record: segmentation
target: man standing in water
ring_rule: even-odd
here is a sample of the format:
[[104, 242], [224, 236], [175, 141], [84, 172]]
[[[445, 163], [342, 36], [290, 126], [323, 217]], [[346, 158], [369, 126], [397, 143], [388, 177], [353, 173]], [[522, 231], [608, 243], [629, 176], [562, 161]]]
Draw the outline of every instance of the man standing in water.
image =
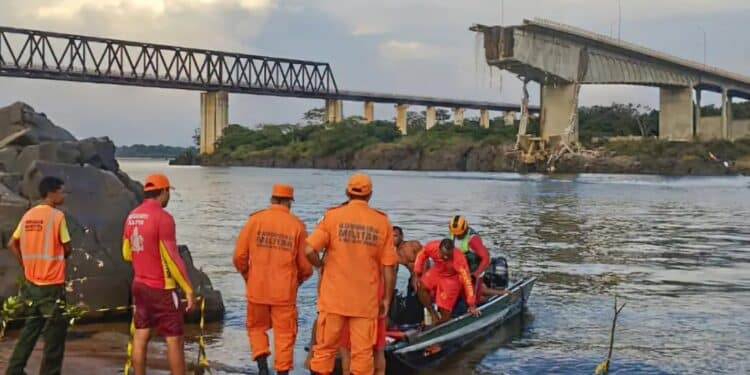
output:
[[62, 306], [57, 302], [65, 300], [65, 260], [71, 253], [70, 238], [64, 213], [56, 208], [64, 203], [63, 181], [54, 177], [45, 177], [40, 181], [39, 192], [44, 201], [25, 213], [8, 243], [8, 248], [21, 264], [26, 281], [22, 287], [22, 295], [31, 301], [29, 314], [33, 317], [25, 321], [19, 340], [9, 361], [6, 375], [25, 375], [24, 369], [38, 339], [43, 331], [45, 342], [40, 374], [45, 375], [60, 374], [64, 355], [67, 321], [62, 315]]
[[186, 311], [191, 311], [195, 304], [193, 290], [184, 264], [178, 252], [175, 231], [175, 223], [173, 217], [164, 209], [169, 202], [171, 185], [167, 177], [161, 174], [155, 174], [147, 177], [144, 184], [144, 202], [130, 213], [126, 220], [124, 231], [123, 250], [123, 258], [133, 264], [134, 278], [132, 289], [135, 328], [133, 352], [133, 367], [136, 375], [145, 375], [147, 347], [150, 339], [151, 329], [155, 328], [159, 335], [165, 337], [167, 344], [169, 366], [172, 374], [179, 375], [185, 374], [183, 327], [183, 310], [175, 289], [178, 285], [186, 295], [187, 301]]
[[[348, 202], [328, 210], [307, 240], [306, 254], [313, 265], [318, 267], [322, 265], [319, 252], [325, 249], [325, 267], [319, 288], [318, 305], [319, 314], [316, 325], [316, 335], [310, 367], [312, 372], [318, 374], [329, 374], [333, 371], [336, 353], [339, 348], [343, 325], [348, 324], [351, 340], [351, 372], [355, 375], [370, 375], [374, 373], [373, 354], [373, 345], [376, 341], [377, 320], [387, 316], [395, 281], [395, 266], [397, 258], [393, 243], [392, 227], [386, 214], [370, 207], [368, 203], [372, 195], [372, 181], [366, 174], [357, 173], [352, 175], [347, 185]], [[378, 299], [378, 288], [382, 281], [384, 289], [383, 297]]]
[[237, 271], [241, 273], [246, 282], [247, 312], [247, 330], [253, 359], [257, 362], [260, 375], [269, 375], [267, 358], [270, 354], [267, 331], [273, 328], [275, 357], [274, 367], [279, 375], [287, 375], [293, 366], [293, 352], [297, 329], [297, 314], [296, 303], [298, 286], [312, 275], [312, 268], [305, 256], [306, 229], [304, 225], [290, 210], [293, 199], [293, 189], [290, 185], [277, 184], [273, 186], [270, 207], [250, 215], [237, 240], [233, 261]]

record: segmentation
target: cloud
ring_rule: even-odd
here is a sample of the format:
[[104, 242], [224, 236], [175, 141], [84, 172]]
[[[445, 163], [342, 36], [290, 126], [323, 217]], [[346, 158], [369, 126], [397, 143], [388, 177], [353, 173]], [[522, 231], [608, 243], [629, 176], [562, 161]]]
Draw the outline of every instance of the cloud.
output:
[[440, 54], [440, 49], [437, 47], [428, 45], [424, 43], [413, 41], [389, 40], [381, 44], [380, 49], [381, 56], [391, 60], [417, 60], [433, 58]]
[[[2, 2], [1, 25], [201, 48], [330, 62], [340, 89], [519, 103], [521, 83], [512, 75], [487, 68], [482, 59], [482, 48], [468, 28], [472, 23], [497, 24], [501, 22], [500, 0], [447, 1], [423, 0], [27, 0]], [[199, 96], [197, 92], [23, 79], [0, 78], [0, 106], [22, 99], [81, 136], [110, 135], [118, 144], [139, 143], [189, 144], [193, 129], [199, 125]], [[622, 39], [686, 58], [701, 61], [703, 52], [701, 25], [707, 32], [708, 64], [750, 75], [750, 48], [738, 48], [737, 37], [743, 35], [750, 15], [750, 0], [622, 0]], [[503, 18], [506, 24], [518, 24], [525, 18], [542, 17], [605, 34], [617, 29], [617, 0], [505, 0]], [[295, 122], [306, 109], [321, 106], [321, 101], [246, 95], [230, 95], [230, 122], [250, 125], [265, 122]], [[582, 91], [581, 104], [607, 104], [613, 100], [658, 106], [658, 89], [649, 88], [627, 88], [608, 86], [588, 86]], [[376, 113], [383, 118], [393, 118], [393, 106], [377, 106]], [[344, 103], [348, 114], [361, 114], [361, 103]], [[531, 85], [532, 102], [538, 103], [538, 86]]]

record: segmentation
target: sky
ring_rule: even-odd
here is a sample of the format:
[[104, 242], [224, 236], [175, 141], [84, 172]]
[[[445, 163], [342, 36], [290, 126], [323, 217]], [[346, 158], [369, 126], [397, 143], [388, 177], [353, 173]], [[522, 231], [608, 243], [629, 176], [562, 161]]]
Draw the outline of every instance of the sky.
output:
[[[621, 0], [622, 22], [618, 28], [618, 0], [191, 0], [0, 0], [0, 25], [264, 55], [330, 62], [340, 89], [520, 103], [521, 85], [514, 76], [486, 66], [476, 35], [467, 29], [473, 24], [520, 24], [524, 18], [542, 17], [608, 35], [621, 34], [622, 39], [696, 61], [703, 61], [705, 29], [707, 64], [750, 76], [750, 44], [746, 39], [750, 10], [749, 0]], [[118, 145], [140, 143], [153, 144], [188, 145], [200, 119], [200, 93], [186, 91], [0, 77], [0, 107], [16, 101], [26, 102], [78, 137], [109, 136]], [[321, 107], [323, 101], [231, 94], [229, 122], [251, 126], [261, 123], [299, 122], [306, 109]], [[581, 105], [630, 102], [658, 108], [658, 89], [622, 86], [585, 86], [581, 93]], [[392, 105], [376, 105], [376, 117], [384, 119], [394, 118]], [[362, 115], [362, 103], [344, 103], [344, 115]], [[718, 95], [704, 93], [705, 102], [719, 102]], [[532, 102], [538, 102], [538, 89], [532, 88]], [[479, 116], [475, 111], [467, 111], [466, 117]]]

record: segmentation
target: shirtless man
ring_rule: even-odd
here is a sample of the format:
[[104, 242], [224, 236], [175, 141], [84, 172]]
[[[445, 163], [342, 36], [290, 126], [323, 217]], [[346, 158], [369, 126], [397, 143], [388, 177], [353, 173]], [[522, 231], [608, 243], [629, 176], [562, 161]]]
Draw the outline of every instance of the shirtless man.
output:
[[398, 263], [404, 265], [409, 269], [410, 275], [409, 285], [412, 285], [414, 274], [414, 263], [417, 257], [417, 254], [422, 250], [422, 246], [419, 241], [414, 240], [408, 241], [404, 241], [403, 229], [398, 226], [393, 226], [394, 244], [396, 248], [398, 259]]

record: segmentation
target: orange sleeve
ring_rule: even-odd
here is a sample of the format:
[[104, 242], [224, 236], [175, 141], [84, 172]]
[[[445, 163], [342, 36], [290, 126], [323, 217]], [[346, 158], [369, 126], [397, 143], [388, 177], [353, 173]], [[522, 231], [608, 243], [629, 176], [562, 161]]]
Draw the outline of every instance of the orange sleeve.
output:
[[474, 286], [472, 284], [472, 280], [470, 275], [468, 263], [464, 254], [460, 251], [456, 250], [454, 253], [454, 263], [456, 267], [459, 278], [464, 290], [465, 295], [467, 304], [471, 306], [475, 306], [476, 302], [476, 298], [474, 290]]
[[249, 246], [251, 223], [251, 219], [248, 219], [238, 235], [233, 256], [233, 263], [237, 271], [244, 275], [249, 271], [249, 265], [250, 257]]
[[298, 272], [298, 281], [300, 284], [309, 278], [313, 273], [312, 265], [311, 265], [306, 256], [305, 251], [307, 234], [304, 224], [300, 223], [301, 227], [301, 230], [297, 240], [297, 255], [296, 260]]
[[317, 226], [306, 240], [306, 244], [313, 248], [316, 251], [320, 251], [329, 246], [331, 240], [331, 236], [327, 222], [328, 220], [326, 216], [323, 216], [319, 222]]
[[414, 266], [414, 270], [417, 275], [421, 275], [423, 272], [425, 263], [430, 256], [431, 256], [430, 251], [430, 246], [426, 246], [417, 254]]
[[381, 265], [386, 266], [395, 266], [398, 262], [398, 258], [393, 241], [392, 225], [387, 221], [386, 232], [385, 230], [386, 235], [383, 248], [381, 251], [380, 258]]

